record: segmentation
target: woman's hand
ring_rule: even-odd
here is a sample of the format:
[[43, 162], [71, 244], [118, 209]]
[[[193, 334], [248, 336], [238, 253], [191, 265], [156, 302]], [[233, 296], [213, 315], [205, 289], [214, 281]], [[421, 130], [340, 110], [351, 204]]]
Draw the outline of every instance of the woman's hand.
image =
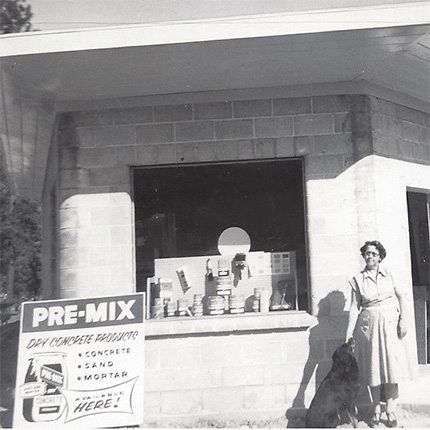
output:
[[407, 325], [405, 320], [401, 317], [399, 318], [398, 327], [398, 337], [401, 339], [403, 339], [407, 333]]

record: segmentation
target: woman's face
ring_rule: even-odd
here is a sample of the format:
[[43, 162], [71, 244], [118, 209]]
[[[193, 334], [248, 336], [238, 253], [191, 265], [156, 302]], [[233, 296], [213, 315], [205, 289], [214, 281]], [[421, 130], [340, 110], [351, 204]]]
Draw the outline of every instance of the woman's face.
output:
[[378, 250], [375, 246], [371, 245], [369, 245], [368, 247], [367, 245], [364, 255], [364, 259], [366, 263], [367, 268], [370, 269], [377, 269], [381, 260], [380, 255]]

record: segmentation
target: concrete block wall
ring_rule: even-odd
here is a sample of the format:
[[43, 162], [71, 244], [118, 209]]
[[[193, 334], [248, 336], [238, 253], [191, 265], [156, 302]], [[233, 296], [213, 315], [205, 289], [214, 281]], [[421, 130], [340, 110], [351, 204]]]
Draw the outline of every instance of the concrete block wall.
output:
[[[393, 238], [402, 237], [403, 252], [394, 251], [403, 280], [407, 275], [409, 261], [405, 215], [406, 186], [426, 187], [428, 167], [423, 157], [400, 161], [400, 154], [380, 145], [394, 133], [380, 120], [398, 109], [401, 117], [383, 121], [410, 123], [403, 132], [414, 144], [424, 146], [428, 119], [419, 112], [415, 121], [410, 111], [391, 107], [381, 100], [366, 96], [350, 96], [323, 96], [199, 103], [179, 105], [147, 106], [63, 114], [59, 122], [58, 140], [59, 154], [58, 198], [59, 212], [59, 297], [74, 297], [91, 294], [125, 293], [134, 291], [134, 232], [130, 166], [138, 166], [291, 157], [304, 157], [308, 255], [312, 314], [326, 315], [307, 331], [283, 331], [195, 336], [162, 336], [147, 339], [145, 406], [148, 418], [220, 415], [233, 409], [248, 416], [254, 408], [279, 415], [292, 405], [308, 405], [315, 388], [314, 377], [319, 381], [328, 369], [332, 350], [341, 342], [345, 325], [343, 309], [347, 308], [350, 293], [347, 283], [348, 278], [363, 266], [358, 249], [365, 239], [380, 239], [390, 249], [397, 249]], [[408, 340], [411, 351], [415, 349], [413, 335]], [[422, 154], [422, 148], [413, 153]]]
[[[348, 239], [354, 232], [354, 175], [338, 178], [353, 161], [355, 156], [351, 112], [354, 96], [332, 96], [203, 103], [189, 105], [159, 106], [64, 114], [59, 124], [60, 173], [59, 178], [59, 271], [61, 297], [133, 291], [133, 221], [130, 180], [130, 166], [211, 161], [224, 161], [286, 157], [303, 157], [305, 161], [306, 196], [308, 208], [308, 240], [312, 251], [311, 278], [315, 276], [314, 300], [316, 313], [320, 301], [332, 290], [343, 287], [350, 272], [346, 267], [343, 276], [327, 272], [332, 255], [318, 252], [322, 247], [329, 251], [326, 241], [331, 239], [334, 228], [344, 250], [349, 243]], [[256, 410], [280, 416], [294, 403], [299, 406], [308, 404], [315, 388], [315, 378], [319, 381], [327, 373], [332, 350], [342, 342], [342, 323], [327, 332], [321, 324], [309, 331], [291, 331], [218, 336], [149, 338], [146, 343], [146, 366], [145, 405], [147, 417], [195, 416], [236, 412], [247, 416]], [[340, 313], [346, 301], [343, 296], [334, 303]], [[347, 264], [349, 255], [343, 252], [336, 256]], [[328, 245], [338, 254], [338, 242], [334, 240]], [[341, 278], [334, 282], [332, 276]]]
[[[430, 114], [409, 108], [377, 98], [370, 97], [372, 136], [374, 152], [377, 156], [373, 157], [372, 161], [375, 195], [375, 210], [377, 214], [375, 221], [375, 226], [381, 238], [385, 240], [392, 252], [392, 256], [387, 255], [387, 261], [392, 263], [401, 283], [411, 285], [409, 239], [406, 192], [412, 190], [430, 193]], [[403, 261], [401, 265], [394, 264], [397, 261]]]
[[[134, 291], [134, 268], [132, 264], [125, 264], [125, 260], [133, 261], [133, 211], [132, 207], [130, 166], [137, 166], [210, 161], [224, 161], [286, 157], [303, 157], [305, 161], [305, 175], [311, 191], [307, 193], [308, 204], [313, 208], [309, 240], [310, 248], [314, 250], [325, 237], [336, 222], [332, 224], [320, 200], [325, 195], [330, 197], [334, 213], [348, 222], [338, 236], [351, 231], [352, 205], [343, 215], [339, 210], [344, 202], [353, 197], [353, 186], [343, 187], [344, 193], [339, 196], [340, 183], [338, 177], [353, 161], [355, 156], [353, 124], [351, 112], [362, 96], [319, 96], [306, 97], [234, 101], [155, 106], [68, 113], [61, 116], [59, 123], [60, 173], [59, 177], [60, 227], [60, 279], [61, 297], [99, 292]], [[317, 268], [325, 265], [320, 253], [314, 253]], [[325, 294], [333, 288], [333, 282], [320, 290]], [[345, 246], [351, 242], [345, 240]]]
[[411, 375], [417, 374], [417, 353], [415, 333], [412, 283], [407, 200], [407, 191], [412, 190], [430, 193], [430, 114], [416, 110], [375, 97], [370, 97], [370, 106], [373, 153], [378, 155], [369, 160], [361, 160], [366, 164], [373, 179], [374, 200], [372, 222], [375, 235], [384, 245], [388, 251], [385, 263], [393, 274], [397, 283], [407, 294], [409, 333], [405, 340]]
[[419, 111], [375, 97], [370, 98], [372, 132], [374, 153], [383, 156], [416, 163], [426, 164], [430, 164], [430, 114]]
[[194, 421], [207, 418], [226, 419], [233, 417], [248, 419], [255, 417], [282, 417], [292, 405], [301, 406], [308, 405], [315, 391], [315, 387], [325, 376], [331, 365], [331, 355], [336, 347], [342, 342], [336, 329], [329, 335], [326, 342], [317, 339], [306, 330], [299, 331], [278, 330], [272, 333], [255, 331], [256, 332], [226, 333], [216, 336], [207, 333], [191, 337], [159, 337], [146, 340], [145, 375], [145, 423], [175, 422]]

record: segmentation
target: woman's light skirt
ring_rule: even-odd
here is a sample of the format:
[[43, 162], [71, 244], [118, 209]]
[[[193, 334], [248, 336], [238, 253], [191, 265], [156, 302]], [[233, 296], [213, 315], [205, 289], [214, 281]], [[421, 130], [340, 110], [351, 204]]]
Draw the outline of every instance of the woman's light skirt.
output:
[[407, 378], [408, 370], [403, 342], [398, 338], [398, 331], [399, 311], [396, 305], [391, 304], [385, 304], [376, 305], [362, 309], [359, 315], [354, 333], [355, 345], [355, 353], [359, 367], [360, 377], [361, 382], [366, 385], [375, 386], [386, 383], [397, 383]]

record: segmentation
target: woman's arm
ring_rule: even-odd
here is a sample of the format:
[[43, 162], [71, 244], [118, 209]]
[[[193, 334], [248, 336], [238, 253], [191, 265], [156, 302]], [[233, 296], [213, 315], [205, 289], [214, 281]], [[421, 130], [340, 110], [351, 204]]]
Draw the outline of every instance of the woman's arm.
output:
[[359, 301], [357, 297], [357, 292], [353, 289], [351, 289], [351, 303], [349, 313], [348, 324], [346, 334], [346, 341], [348, 341], [353, 335], [360, 309], [360, 305]]
[[401, 339], [407, 334], [407, 328], [406, 305], [406, 300], [405, 295], [402, 289], [396, 286], [396, 285], [393, 281], [394, 290], [399, 303], [400, 313], [398, 327], [398, 334]]

